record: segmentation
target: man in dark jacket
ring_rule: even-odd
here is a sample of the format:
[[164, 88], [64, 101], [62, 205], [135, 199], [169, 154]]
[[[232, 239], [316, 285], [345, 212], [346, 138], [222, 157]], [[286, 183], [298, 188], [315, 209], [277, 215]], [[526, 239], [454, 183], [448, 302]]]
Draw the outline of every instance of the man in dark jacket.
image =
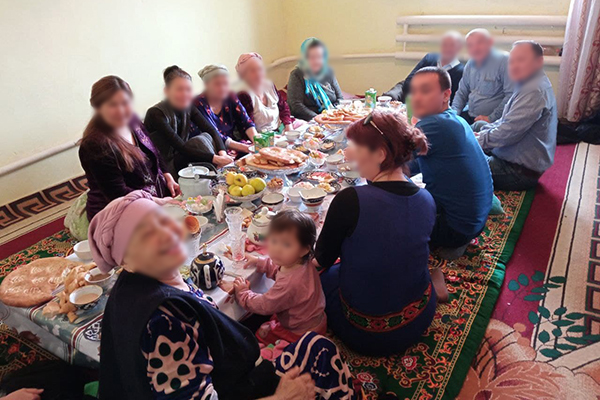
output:
[[414, 74], [420, 69], [426, 67], [439, 67], [445, 69], [449, 74], [451, 78], [451, 96], [450, 101], [452, 101], [455, 93], [458, 89], [463, 72], [464, 64], [459, 61], [458, 57], [463, 45], [464, 39], [463, 35], [455, 31], [449, 31], [442, 36], [440, 43], [440, 53], [429, 53], [424, 56], [406, 78], [405, 80], [398, 83], [392, 88], [383, 94], [393, 97], [391, 99], [405, 102], [406, 97], [410, 91], [410, 83]]

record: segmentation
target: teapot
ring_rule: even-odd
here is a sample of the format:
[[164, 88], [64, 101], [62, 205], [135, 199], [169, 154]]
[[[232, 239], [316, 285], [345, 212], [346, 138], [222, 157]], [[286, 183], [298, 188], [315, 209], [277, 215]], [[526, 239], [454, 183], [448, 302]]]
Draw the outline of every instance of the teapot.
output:
[[211, 195], [212, 193], [210, 182], [217, 179], [216, 169], [211, 164], [203, 163], [190, 164], [185, 168], [181, 169], [178, 173], [179, 177], [178, 181], [182, 194], [182, 199], [194, 198], [198, 196], [204, 196]]
[[216, 288], [224, 276], [225, 269], [222, 261], [216, 254], [207, 251], [207, 246], [205, 242], [202, 246], [202, 251], [192, 262], [190, 269], [190, 274], [193, 282], [203, 290], [211, 290]]
[[253, 219], [247, 230], [247, 236], [249, 240], [253, 243], [257, 245], [263, 245], [267, 235], [270, 222], [273, 217], [276, 213], [269, 211], [268, 207], [262, 207]]

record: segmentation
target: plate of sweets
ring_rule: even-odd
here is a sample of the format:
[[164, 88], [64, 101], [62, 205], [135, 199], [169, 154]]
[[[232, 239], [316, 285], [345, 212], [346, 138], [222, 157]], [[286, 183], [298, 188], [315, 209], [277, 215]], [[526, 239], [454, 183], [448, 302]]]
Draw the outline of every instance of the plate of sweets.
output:
[[305, 167], [308, 156], [302, 152], [292, 149], [287, 149], [276, 147], [267, 147], [259, 150], [259, 153], [251, 154], [238, 161], [239, 163], [265, 173], [270, 174], [276, 174], [280, 173], [286, 175], [296, 173], [300, 171]]
[[317, 170], [315, 171], [308, 171], [301, 174], [300, 179], [306, 180], [318, 183], [329, 183], [339, 180], [339, 175], [334, 172], [323, 171]]
[[340, 191], [342, 187], [341, 186], [338, 182], [334, 181], [328, 183], [326, 182], [322, 182], [317, 184], [316, 187], [323, 189], [327, 194], [334, 194]]
[[351, 104], [338, 108], [325, 110], [320, 114], [314, 117], [314, 121], [322, 125], [328, 124], [331, 125], [349, 125], [356, 121], [360, 120], [365, 117], [370, 113], [370, 109], [365, 107], [360, 101], [356, 101]]

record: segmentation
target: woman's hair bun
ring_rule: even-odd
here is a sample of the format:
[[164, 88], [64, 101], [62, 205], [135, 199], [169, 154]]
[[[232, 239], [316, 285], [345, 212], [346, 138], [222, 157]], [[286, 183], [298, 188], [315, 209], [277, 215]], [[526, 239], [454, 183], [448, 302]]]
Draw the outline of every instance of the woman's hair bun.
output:
[[189, 79], [191, 82], [191, 75], [189, 74], [178, 66], [177, 65], [173, 65], [168, 67], [164, 70], [163, 75], [164, 80], [167, 85], [174, 79], [179, 77]]

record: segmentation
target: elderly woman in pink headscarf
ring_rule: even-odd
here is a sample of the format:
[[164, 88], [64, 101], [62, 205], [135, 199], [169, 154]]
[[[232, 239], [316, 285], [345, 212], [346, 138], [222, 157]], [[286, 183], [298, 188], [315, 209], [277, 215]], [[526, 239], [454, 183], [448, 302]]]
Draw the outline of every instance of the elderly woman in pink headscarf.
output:
[[142, 191], [135, 191], [113, 201], [92, 219], [88, 235], [94, 260], [104, 273], [117, 266], [123, 267], [108, 299], [102, 323], [100, 385], [100, 399], [189, 399], [193, 398], [246, 399], [355, 399], [351, 375], [336, 346], [328, 339], [313, 332], [308, 333], [295, 343], [283, 345], [281, 356], [266, 360], [267, 353], [262, 353], [252, 331], [218, 310], [212, 300], [190, 281], [183, 278], [179, 270], [188, 258], [181, 224], [168, 215], [158, 203], [164, 203]]
[[252, 119], [256, 126], [257, 131], [287, 131], [293, 129], [294, 122], [291, 116], [290, 110], [285, 98], [280, 96], [274, 83], [266, 77], [266, 70], [260, 54], [254, 53], [245, 53], [240, 56], [236, 65], [236, 70], [242, 81], [242, 87], [238, 97], [242, 103], [248, 114]]

